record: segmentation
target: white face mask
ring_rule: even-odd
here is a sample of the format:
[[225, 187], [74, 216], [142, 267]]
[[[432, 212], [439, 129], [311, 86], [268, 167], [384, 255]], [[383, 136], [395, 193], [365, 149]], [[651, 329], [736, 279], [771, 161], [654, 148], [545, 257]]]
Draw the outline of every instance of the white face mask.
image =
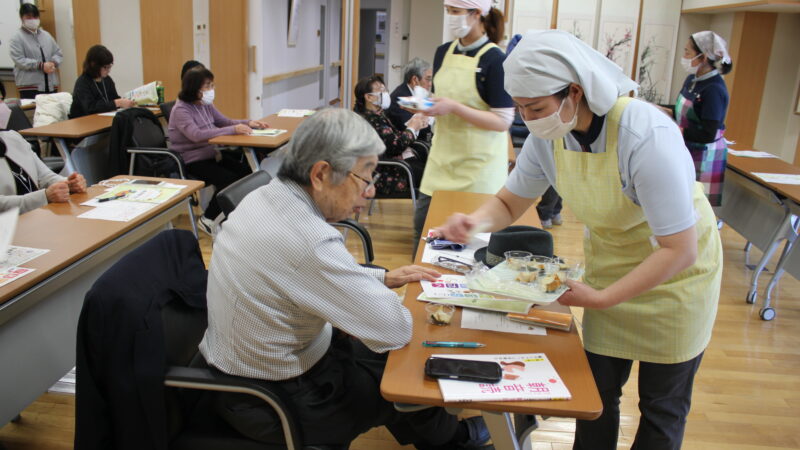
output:
[[422, 85], [418, 85], [414, 87], [413, 92], [414, 97], [422, 99], [428, 98], [430, 94], [429, 94], [428, 90], [421, 86]]
[[464, 38], [470, 32], [471, 28], [467, 20], [468, 14], [459, 15], [455, 15], [447, 14], [448, 27], [454, 36], [459, 39]]
[[564, 105], [566, 97], [562, 102], [558, 110], [552, 114], [546, 117], [540, 119], [525, 121], [526, 126], [534, 136], [544, 139], [551, 140], [556, 140], [562, 138], [575, 128], [577, 121], [577, 108], [570, 122], [564, 122], [561, 120], [560, 113]]
[[27, 29], [33, 31], [37, 30], [40, 24], [40, 19], [26, 19], [22, 21], [24, 25]]
[[202, 95], [202, 99], [201, 99], [203, 104], [209, 105], [213, 104], [214, 99], [215, 97], [215, 93], [214, 89], [210, 89], [212, 90], [203, 91]]
[[688, 58], [682, 57], [681, 59], [681, 63], [685, 71], [690, 74], [695, 75], [701, 65], [692, 66], [692, 61], [697, 58], [703, 54], [699, 54], [692, 58]]
[[388, 109], [391, 104], [391, 98], [389, 94], [385, 92], [379, 93], [372, 93], [373, 100], [371, 100], [372, 104], [381, 108], [382, 109]]

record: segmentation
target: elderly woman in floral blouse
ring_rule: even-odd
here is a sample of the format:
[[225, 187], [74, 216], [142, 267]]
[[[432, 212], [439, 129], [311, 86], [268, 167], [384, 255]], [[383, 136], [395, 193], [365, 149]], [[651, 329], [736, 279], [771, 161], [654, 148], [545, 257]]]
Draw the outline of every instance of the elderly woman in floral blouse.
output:
[[[403, 160], [411, 167], [414, 184], [413, 188], [418, 188], [423, 174], [427, 154], [412, 148], [412, 144], [416, 140], [420, 130], [428, 126], [429, 119], [424, 115], [416, 114], [407, 122], [405, 130], [398, 130], [383, 112], [390, 106], [390, 96], [381, 77], [374, 75], [360, 80], [355, 87], [355, 111], [367, 120], [376, 131], [386, 146], [386, 151], [381, 159], [388, 160]], [[406, 172], [398, 167], [384, 167], [378, 169], [381, 173], [381, 177], [376, 184], [377, 196], [406, 196], [409, 189]]]

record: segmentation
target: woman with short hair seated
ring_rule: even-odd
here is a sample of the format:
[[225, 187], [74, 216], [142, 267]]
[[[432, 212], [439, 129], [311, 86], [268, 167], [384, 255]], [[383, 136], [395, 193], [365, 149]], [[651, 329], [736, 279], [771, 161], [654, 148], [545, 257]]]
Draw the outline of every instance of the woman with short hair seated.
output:
[[70, 193], [81, 193], [86, 191], [86, 181], [81, 174], [73, 173], [67, 178], [54, 173], [44, 164], [32, 150], [30, 145], [17, 131], [5, 131], [0, 133], [0, 210], [1, 212], [18, 206], [20, 214], [33, 210], [51, 203], [59, 203], [68, 202]]
[[354, 110], [368, 121], [386, 146], [386, 152], [380, 159], [389, 161], [394, 160], [407, 162], [411, 169], [415, 186], [409, 186], [406, 172], [398, 167], [378, 167], [381, 176], [376, 185], [377, 195], [381, 197], [394, 196], [418, 188], [424, 171], [427, 154], [412, 148], [420, 130], [428, 126], [428, 118], [421, 114], [414, 114], [405, 125], [405, 129], [398, 130], [384, 112], [389, 108], [391, 101], [382, 78], [376, 75], [368, 77], [362, 78], [355, 87], [355, 103]]
[[[180, 153], [190, 175], [216, 187], [216, 193], [251, 172], [241, 152], [218, 152], [208, 140], [221, 135], [251, 134], [253, 128], [268, 128], [267, 124], [262, 121], [229, 119], [214, 107], [214, 75], [207, 69], [196, 68], [186, 72], [182, 80], [182, 89], [170, 114], [168, 131], [170, 149]], [[215, 194], [198, 223], [200, 228], [212, 237], [215, 231], [215, 219], [221, 212]]]
[[114, 62], [113, 54], [104, 45], [95, 45], [88, 50], [83, 65], [83, 72], [76, 81], [73, 93], [73, 99], [69, 115], [70, 119], [98, 113], [113, 111], [119, 108], [128, 108], [136, 105], [132, 100], [120, 97], [116, 90], [115, 84], [109, 74]]

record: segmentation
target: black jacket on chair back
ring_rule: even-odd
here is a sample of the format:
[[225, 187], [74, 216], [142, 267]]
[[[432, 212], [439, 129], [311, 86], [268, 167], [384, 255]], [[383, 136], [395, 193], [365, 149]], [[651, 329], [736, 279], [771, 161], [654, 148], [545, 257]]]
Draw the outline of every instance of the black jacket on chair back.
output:
[[170, 230], [163, 232], [122, 258], [98, 279], [86, 296], [78, 323], [75, 450], [99, 449], [167, 449], [169, 436], [164, 383], [166, 364], [165, 335], [162, 325], [162, 307], [174, 301], [193, 310], [205, 310], [207, 274], [197, 241], [189, 231]]

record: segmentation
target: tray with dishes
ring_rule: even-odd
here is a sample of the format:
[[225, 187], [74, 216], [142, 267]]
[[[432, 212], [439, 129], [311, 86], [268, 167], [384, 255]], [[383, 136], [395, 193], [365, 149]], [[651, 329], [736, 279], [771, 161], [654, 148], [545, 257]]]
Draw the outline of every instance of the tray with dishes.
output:
[[415, 111], [424, 111], [432, 107], [434, 103], [430, 100], [426, 98], [414, 97], [397, 97], [397, 104], [404, 108]]
[[506, 259], [491, 269], [482, 264], [466, 275], [468, 288], [474, 291], [508, 299], [525, 301], [537, 304], [549, 304], [558, 299], [567, 289], [566, 280], [579, 280], [583, 275], [583, 264], [566, 260], [562, 258], [553, 258], [529, 255], [513, 256], [511, 252], [506, 252]]

